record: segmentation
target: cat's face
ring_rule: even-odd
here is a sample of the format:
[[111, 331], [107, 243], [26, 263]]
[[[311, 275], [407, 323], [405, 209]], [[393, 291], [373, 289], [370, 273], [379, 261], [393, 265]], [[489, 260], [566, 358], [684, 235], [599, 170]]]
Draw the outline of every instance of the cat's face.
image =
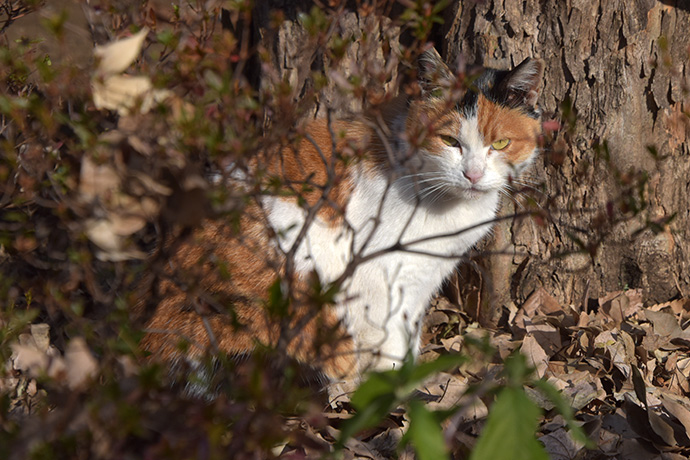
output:
[[[524, 170], [534, 158], [541, 126], [535, 106], [538, 85], [544, 69], [539, 61], [529, 60], [509, 72], [488, 71], [477, 80], [458, 103], [451, 103], [434, 88], [427, 87], [427, 96], [413, 107], [415, 114], [410, 119], [425, 126], [425, 140], [419, 149], [417, 181], [420, 186], [420, 196], [472, 198], [488, 192], [494, 192], [506, 186]], [[436, 53], [431, 64], [436, 75], [449, 77], [450, 73]], [[419, 130], [419, 126], [408, 126], [408, 130]]]

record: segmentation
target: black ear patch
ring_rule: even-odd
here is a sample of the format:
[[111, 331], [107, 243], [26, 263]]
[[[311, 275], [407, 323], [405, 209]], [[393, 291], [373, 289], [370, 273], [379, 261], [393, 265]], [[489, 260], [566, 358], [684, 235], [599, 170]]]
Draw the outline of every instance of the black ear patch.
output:
[[539, 88], [543, 77], [544, 69], [544, 65], [542, 61], [538, 59], [527, 58], [520, 64], [506, 74], [500, 81], [496, 87], [495, 91], [502, 94], [507, 105], [512, 106], [525, 106], [531, 108], [535, 107], [539, 93]]

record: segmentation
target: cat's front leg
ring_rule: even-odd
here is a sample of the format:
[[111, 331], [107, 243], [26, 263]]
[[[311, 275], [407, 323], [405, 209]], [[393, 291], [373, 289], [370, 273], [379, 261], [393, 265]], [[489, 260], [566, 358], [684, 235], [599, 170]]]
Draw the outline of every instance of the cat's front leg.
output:
[[410, 305], [402, 295], [394, 295], [380, 288], [386, 284], [381, 282], [374, 285], [379, 289], [370, 289], [366, 298], [368, 302], [356, 303], [349, 308], [347, 321], [350, 333], [353, 338], [357, 354], [357, 359], [360, 375], [370, 371], [383, 371], [393, 369], [399, 369], [408, 355], [416, 357], [420, 346], [421, 322], [425, 306], [418, 306]]
[[393, 369], [399, 369], [406, 358], [410, 357], [414, 359], [418, 356], [420, 345], [421, 328], [420, 327], [420, 319], [410, 319], [407, 314], [399, 314], [391, 318], [386, 326], [386, 335], [376, 354], [376, 358], [374, 362], [374, 369], [383, 371]]

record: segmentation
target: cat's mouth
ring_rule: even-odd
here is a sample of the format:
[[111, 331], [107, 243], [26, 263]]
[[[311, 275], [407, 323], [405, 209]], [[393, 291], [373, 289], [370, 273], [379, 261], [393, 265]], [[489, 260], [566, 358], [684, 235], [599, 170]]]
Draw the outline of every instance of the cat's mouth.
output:
[[480, 187], [475, 186], [471, 186], [465, 189], [465, 194], [471, 197], [481, 196], [489, 191], [485, 189]]
[[458, 191], [461, 198], [471, 200], [481, 198], [492, 192], [492, 188], [485, 186], [473, 184], [468, 186], [461, 187]]

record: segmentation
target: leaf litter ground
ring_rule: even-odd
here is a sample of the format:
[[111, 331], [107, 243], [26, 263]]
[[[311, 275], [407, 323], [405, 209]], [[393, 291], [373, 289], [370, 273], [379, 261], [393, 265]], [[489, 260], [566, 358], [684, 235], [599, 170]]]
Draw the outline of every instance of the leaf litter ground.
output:
[[[563, 306], [544, 290], [538, 290], [519, 308], [505, 309], [506, 319], [498, 329], [484, 329], [469, 321], [456, 307], [443, 297], [435, 299], [427, 317], [421, 361], [430, 361], [443, 354], [462, 353], [470, 355], [469, 363], [451, 373], [438, 373], [418, 389], [418, 397], [431, 411], [454, 409], [454, 414], [443, 423], [443, 434], [456, 458], [463, 458], [471, 451], [484, 424], [491, 405], [491, 397], [470, 395], [482, 395], [481, 387], [496, 382], [505, 358], [518, 349], [539, 375], [560, 390], [575, 412], [576, 418], [595, 445], [595, 449], [586, 449], [569, 435], [565, 420], [555, 411], [552, 403], [533, 388], [524, 388], [543, 411], [538, 436], [552, 459], [622, 458], [627, 459], [685, 459], [690, 453], [690, 331], [687, 327], [690, 317], [690, 299], [681, 299], [645, 307], [640, 290], [630, 290], [611, 293], [586, 306]], [[63, 356], [50, 342], [47, 325], [35, 324], [12, 346], [13, 354], [8, 366], [12, 374], [0, 382], [3, 392], [11, 395], [10, 401], [15, 413], [23, 413], [26, 421], [47, 396], [35, 377], [49, 377], [62, 383], [65, 388], [78, 391], [98, 372], [98, 364], [82, 339], [75, 339], [68, 343]], [[272, 453], [283, 458], [316, 458], [331, 450], [339, 434], [339, 426], [352, 415], [348, 403], [333, 403], [323, 410], [315, 408], [308, 415], [284, 419], [285, 442], [276, 444]], [[405, 410], [400, 408], [377, 426], [359, 433], [344, 445], [345, 458], [372, 459], [389, 458], [408, 426]], [[493, 356], [488, 356], [470, 344], [488, 339], [493, 348]], [[125, 359], [120, 364], [126, 373], [137, 373], [136, 366]], [[401, 458], [413, 458], [410, 448], [396, 454]], [[57, 414], [61, 411], [59, 405], [50, 410]]]

